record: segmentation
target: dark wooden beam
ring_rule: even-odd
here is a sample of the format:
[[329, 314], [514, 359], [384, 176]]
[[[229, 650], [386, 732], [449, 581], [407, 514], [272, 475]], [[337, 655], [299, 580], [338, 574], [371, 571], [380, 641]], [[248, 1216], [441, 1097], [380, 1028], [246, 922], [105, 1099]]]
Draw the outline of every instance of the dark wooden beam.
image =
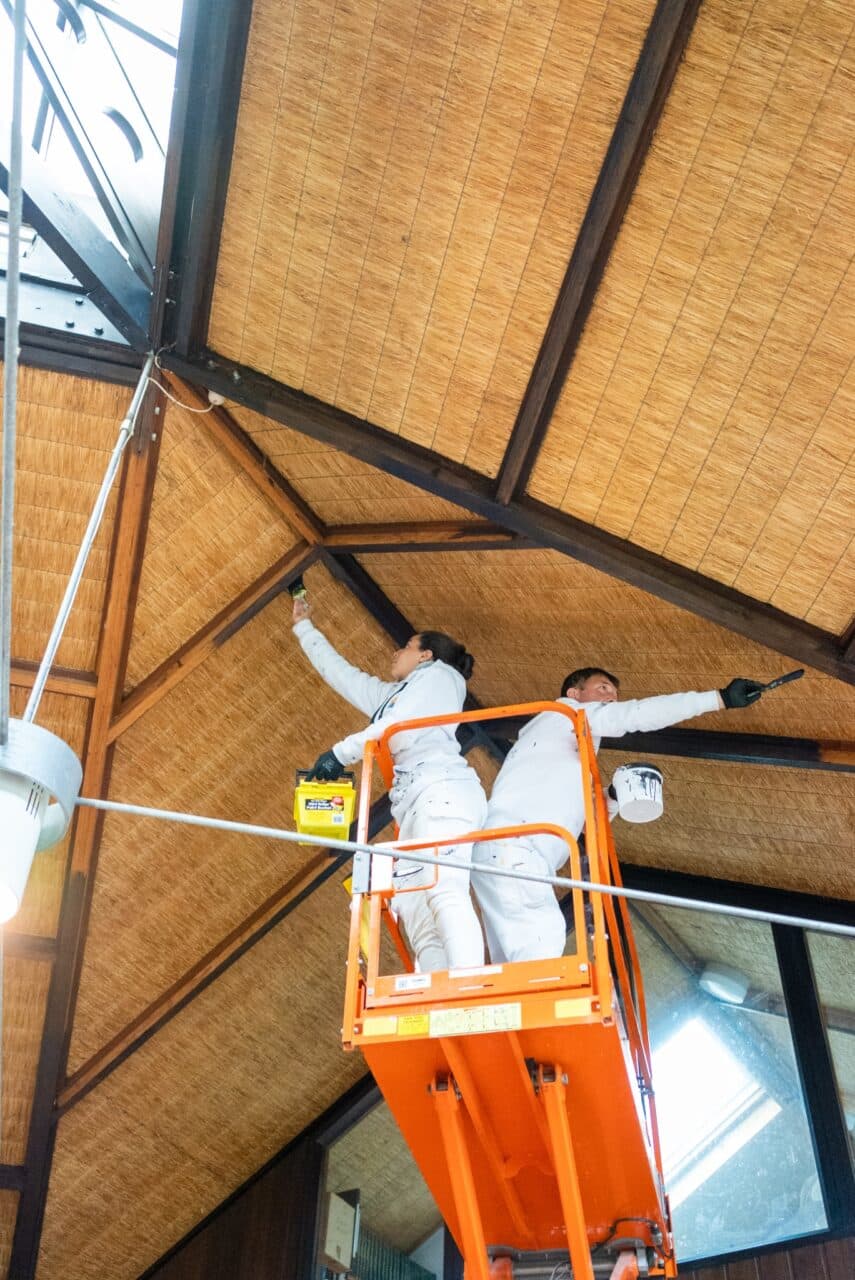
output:
[[[96, 677], [94, 673], [55, 666], [48, 677], [45, 687], [47, 692], [89, 699], [94, 699], [96, 690]], [[32, 688], [38, 671], [38, 663], [27, 660], [19, 660], [13, 659], [11, 665], [11, 685], [21, 688]]]
[[496, 489], [497, 500], [505, 504], [524, 489], [577, 349], [598, 288], [697, 15], [701, 0], [659, 0], [657, 5], [583, 221], [548, 326], [524, 394], [499, 473]]
[[[57, 1100], [58, 1114], [64, 1114], [109, 1075], [309, 897], [347, 863], [352, 856], [348, 851], [332, 856], [324, 851], [316, 855], [199, 961], [71, 1076], [59, 1093]], [[384, 795], [372, 805], [369, 820], [369, 838], [374, 839], [392, 820], [388, 797]], [[356, 839], [355, 823], [350, 832], [350, 839]]]
[[314, 562], [317, 552], [301, 540], [280, 558], [135, 687], [121, 703], [107, 731], [107, 741], [112, 744], [126, 730], [251, 620]]
[[[56, 1132], [55, 1096], [64, 1077], [82, 964], [103, 816], [92, 809], [77, 809], [73, 821], [70, 859], [60, 910], [56, 954], [48, 995], [32, 1105], [25, 1163], [28, 1177], [21, 1193], [8, 1275], [11, 1280], [34, 1280]], [[154, 431], [156, 403], [162, 398], [150, 390], [144, 401], [124, 463], [111, 554], [98, 657], [96, 694], [92, 705], [83, 765], [82, 793], [100, 797], [108, 791], [112, 754], [107, 734], [122, 687], [139, 584], [161, 433]]]
[[24, 1166], [0, 1164], [0, 1189], [5, 1190], [22, 1191], [24, 1187], [26, 1178], [26, 1170]]
[[326, 549], [336, 554], [340, 552], [353, 554], [373, 553], [464, 550], [506, 550], [531, 548], [535, 544], [487, 522], [471, 521], [419, 522], [388, 524], [345, 525], [328, 528], [323, 541]]
[[56, 955], [57, 947], [57, 940], [50, 936], [16, 933], [6, 928], [3, 934], [3, 949], [6, 956], [30, 960], [43, 961], [53, 961]]
[[[408, 620], [358, 561], [354, 557], [345, 554], [333, 556], [324, 548], [321, 553], [323, 561], [329, 570], [355, 597], [387, 633], [397, 646], [404, 646], [417, 630]], [[507, 749], [497, 742], [485, 728], [475, 722], [459, 726], [457, 735], [464, 752], [475, 746], [485, 748], [500, 764], [504, 759]], [[482, 704], [469, 692], [464, 703], [464, 710], [478, 710]]]
[[207, 410], [200, 420], [202, 424], [304, 539], [313, 545], [324, 540], [326, 531], [325, 526], [301, 496], [223, 406], [210, 406], [206, 396], [195, 387], [178, 379], [170, 378], [179, 399], [190, 401], [195, 407]]
[[[628, 756], [635, 753], [772, 767], [800, 768], [849, 773], [855, 772], [855, 743], [822, 742], [803, 738], [687, 728], [673, 726], [657, 731], [632, 733], [616, 738], [602, 738], [600, 750], [616, 750]], [[526, 721], [526, 717], [506, 717], [491, 722], [493, 730], [501, 737], [514, 739]]]
[[[172, 241], [168, 256], [157, 250], [162, 272], [168, 270], [168, 305], [166, 310], [164, 343], [174, 342], [180, 353], [195, 352], [205, 343], [216, 272], [218, 249], [230, 173], [248, 34], [252, 11], [252, 0], [220, 0], [214, 9], [204, 0], [184, 4], [178, 59], [179, 74], [185, 71], [177, 90], [171, 133], [169, 151], [175, 171], [172, 219]], [[171, 179], [168, 155], [167, 182]]]
[[843, 655], [845, 661], [855, 663], [855, 620], [844, 633], [840, 641], [840, 645]]
[[185, 379], [214, 390], [274, 420], [343, 451], [533, 541], [571, 557], [741, 635], [846, 682], [855, 684], [855, 664], [845, 661], [837, 637], [744, 594], [573, 517], [526, 498], [502, 504], [494, 498], [492, 482], [483, 475], [282, 384], [250, 368], [209, 352], [188, 359], [166, 352], [161, 362]]

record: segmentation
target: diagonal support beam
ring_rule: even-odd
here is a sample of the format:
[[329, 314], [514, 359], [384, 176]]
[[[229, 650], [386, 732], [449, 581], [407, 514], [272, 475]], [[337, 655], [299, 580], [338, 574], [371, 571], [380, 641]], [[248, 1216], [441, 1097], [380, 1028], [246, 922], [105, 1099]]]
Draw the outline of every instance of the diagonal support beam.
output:
[[[150, 1005], [68, 1079], [57, 1100], [59, 1115], [63, 1114], [83, 1098], [272, 930], [347, 863], [352, 855], [348, 852], [331, 856], [325, 851], [317, 854], [167, 991]], [[369, 838], [374, 839], [392, 821], [388, 797], [384, 795], [372, 805], [369, 818]], [[355, 823], [349, 837], [356, 839]]]
[[[343, 583], [393, 640], [399, 646], [404, 646], [417, 630], [406, 618], [359, 562], [349, 555], [332, 556], [325, 549], [322, 553], [323, 561], [333, 576]], [[465, 752], [475, 746], [484, 747], [499, 764], [504, 760], [507, 751], [479, 724], [468, 724], [458, 727], [458, 737]], [[476, 710], [481, 705], [473, 694], [468, 694], [464, 703], [464, 710]]]
[[192, 401], [196, 407], [206, 411], [200, 422], [251, 479], [292, 526], [309, 544], [314, 545], [324, 540], [326, 531], [324, 525], [297, 491], [273, 464], [225, 408], [221, 406], [211, 407], [206, 397], [196, 387], [175, 378], [169, 378], [179, 399]]
[[123, 700], [106, 733], [108, 743], [113, 743], [126, 730], [251, 620], [314, 562], [318, 552], [301, 541], [282, 556], [183, 645], [152, 672]]
[[[64, 1075], [78, 989], [103, 818], [96, 810], [78, 809], [75, 814], [70, 857], [59, 920], [56, 957], [49, 990], [31, 1114], [25, 1163], [28, 1175], [20, 1199], [9, 1270], [10, 1280], [32, 1280], [35, 1274], [56, 1133], [55, 1095]], [[97, 685], [90, 718], [82, 787], [84, 794], [104, 796], [108, 788], [112, 754], [107, 734], [124, 678], [140, 576], [161, 434], [154, 430], [157, 395], [148, 392], [139, 416], [135, 436], [128, 447], [119, 497], [97, 667]]]
[[495, 496], [504, 504], [524, 490], [574, 356], [588, 316], [679, 64], [694, 26], [701, 0], [659, 0], [586, 212], [546, 333], [526, 388], [499, 473]]
[[527, 498], [502, 504], [494, 497], [492, 481], [481, 474], [284, 385], [252, 369], [208, 352], [188, 359], [166, 352], [161, 362], [183, 378], [213, 390], [291, 428], [364, 461], [535, 542], [564, 554], [758, 643], [841, 680], [855, 684], [855, 663], [846, 661], [837, 637], [753, 598], [575, 518]]

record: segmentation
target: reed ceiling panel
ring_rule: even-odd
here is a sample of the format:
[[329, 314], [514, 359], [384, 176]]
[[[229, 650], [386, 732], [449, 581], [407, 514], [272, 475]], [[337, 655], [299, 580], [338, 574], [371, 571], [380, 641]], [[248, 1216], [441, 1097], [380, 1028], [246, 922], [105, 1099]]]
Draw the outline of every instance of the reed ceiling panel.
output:
[[306, 392], [489, 474], [496, 473], [654, 8], [653, 0], [498, 0], [486, 6], [451, 0], [416, 6], [408, 0], [360, 0], [352, 5], [258, 0], [254, 10], [209, 333], [213, 347]]
[[333, 878], [178, 1015], [60, 1121], [37, 1275], [40, 1280], [132, 1280], [347, 1090], [366, 1071], [361, 1056], [344, 1054], [339, 1041], [349, 905], [341, 874]]
[[11, 1256], [11, 1249], [17, 1213], [19, 1196], [17, 1192], [7, 1191], [0, 1191], [0, 1278], [6, 1280]]
[[[308, 767], [322, 750], [365, 723], [362, 716], [328, 688], [310, 667], [291, 632], [288, 596], [274, 601], [122, 735], [117, 744], [109, 793], [113, 799], [291, 829], [295, 768]], [[316, 855], [316, 850], [116, 814], [105, 819], [69, 1064], [72, 1072]], [[318, 566], [307, 575], [319, 623], [351, 659], [373, 671], [386, 671], [393, 646], [347, 591]]]
[[759, 0], [753, 4], [705, 0], [530, 483], [531, 495], [826, 629], [841, 633], [851, 619], [855, 597], [855, 369], [855, 268], [851, 254], [855, 235], [855, 48], [851, 5], [845, 0]]
[[[70, 841], [70, 834], [51, 848], [35, 855], [20, 910], [5, 928], [6, 932], [55, 937]], [[82, 761], [88, 726], [90, 702], [82, 698], [45, 692], [42, 698], [35, 722], [55, 734], [69, 745]], [[30, 691], [13, 686], [10, 704], [12, 716], [22, 719]]]
[[52, 968], [48, 959], [35, 960], [6, 955], [3, 962], [3, 1012], [2, 1035], [3, 1072], [2, 1085], [2, 1145], [0, 1149], [0, 1161], [9, 1164], [23, 1164], [25, 1158], [30, 1116], [44, 1020], [45, 1009]]
[[387, 1104], [382, 1101], [330, 1148], [326, 1180], [326, 1191], [339, 1192], [358, 1186], [360, 1191], [360, 1221], [389, 1244], [405, 1253], [411, 1253], [441, 1222], [439, 1211]]
[[[509, 552], [459, 552], [364, 556], [361, 562], [416, 628], [444, 630], [464, 641], [477, 660], [471, 688], [484, 705], [502, 705], [557, 696], [565, 674], [578, 667], [598, 664], [619, 675], [624, 698], [640, 698], [662, 693], [722, 688], [735, 675], [768, 680], [791, 669], [794, 661], [554, 551], [520, 550]], [[810, 669], [803, 680], [768, 695], [746, 710], [711, 713], [692, 723], [706, 729], [801, 736], [825, 740], [852, 740], [855, 723], [855, 688]]]
[[[18, 387], [12, 639], [13, 658], [40, 661], [57, 613], [129, 400], [129, 390], [73, 376], [21, 367]], [[61, 665], [87, 670], [94, 668], [107, 575], [117, 489], [115, 485], [84, 573], [56, 661]], [[4, 366], [0, 364], [0, 385]]]
[[308, 503], [319, 518], [329, 525], [443, 520], [459, 518], [472, 518], [470, 513], [353, 457], [280, 425], [242, 406], [230, 405], [231, 413], [262, 451]]
[[204, 415], [198, 415], [169, 404], [164, 425], [127, 671], [128, 686], [138, 682], [270, 566], [299, 538], [254, 482], [207, 431]]
[[664, 773], [665, 812], [660, 820], [649, 824], [615, 823], [614, 832], [618, 855], [623, 862], [849, 900], [855, 899], [855, 865], [853, 861], [853, 832], [855, 828], [855, 781], [850, 774], [650, 756], [605, 750], [599, 754], [602, 777], [610, 777], [618, 764], [650, 758]]

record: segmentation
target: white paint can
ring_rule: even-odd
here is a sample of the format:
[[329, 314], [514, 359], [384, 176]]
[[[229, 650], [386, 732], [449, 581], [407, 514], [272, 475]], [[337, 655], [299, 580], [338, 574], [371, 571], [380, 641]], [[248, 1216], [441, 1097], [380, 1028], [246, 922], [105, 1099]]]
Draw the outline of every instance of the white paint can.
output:
[[657, 767], [646, 763], [635, 763], [621, 766], [615, 771], [612, 780], [618, 804], [618, 811], [621, 818], [630, 823], [645, 823], [659, 818], [663, 812], [663, 774]]

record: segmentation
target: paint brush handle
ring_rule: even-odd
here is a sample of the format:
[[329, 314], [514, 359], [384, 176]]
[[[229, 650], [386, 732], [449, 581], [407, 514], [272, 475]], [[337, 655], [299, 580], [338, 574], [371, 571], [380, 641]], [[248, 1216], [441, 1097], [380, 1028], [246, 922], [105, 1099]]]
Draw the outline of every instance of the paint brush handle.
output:
[[804, 669], [797, 669], [779, 677], [764, 685], [764, 692], [778, 687], [784, 684], [800, 679], [804, 674]]

